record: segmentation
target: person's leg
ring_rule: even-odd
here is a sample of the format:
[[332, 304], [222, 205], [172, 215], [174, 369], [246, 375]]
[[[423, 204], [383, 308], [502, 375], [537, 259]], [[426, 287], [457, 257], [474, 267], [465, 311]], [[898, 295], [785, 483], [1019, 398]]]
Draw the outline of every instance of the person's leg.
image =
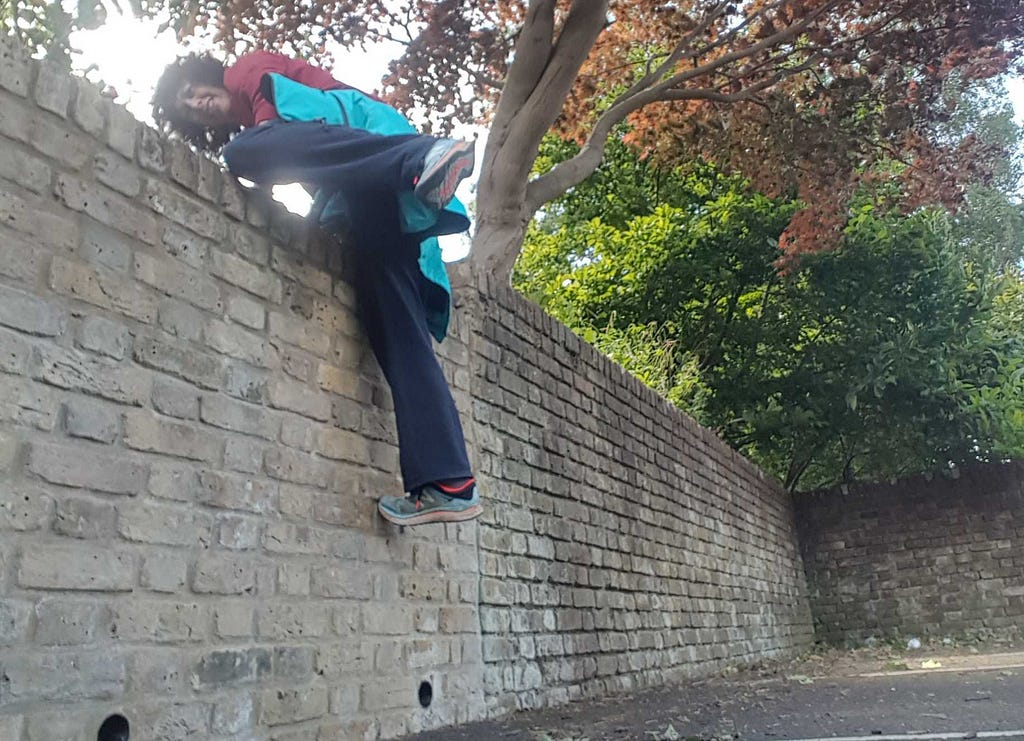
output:
[[334, 188], [399, 191], [414, 190], [423, 202], [440, 209], [450, 200], [459, 181], [471, 173], [473, 164], [472, 144], [417, 134], [380, 135], [349, 127], [328, 125], [318, 122], [291, 122], [277, 121], [246, 129], [234, 137], [223, 149], [223, 155], [229, 170], [235, 175], [261, 184], [300, 182], [327, 189]]
[[381, 207], [389, 200], [385, 196], [354, 199], [353, 208], [363, 215], [363, 226], [352, 236], [351, 261], [360, 317], [372, 349], [391, 388], [399, 440], [401, 470], [405, 490], [417, 494], [428, 486], [444, 489], [472, 479], [461, 423], [449, 388], [435, 354], [420, 291], [423, 279], [418, 266], [419, 245], [415, 238], [400, 233], [395, 222], [394, 207]]

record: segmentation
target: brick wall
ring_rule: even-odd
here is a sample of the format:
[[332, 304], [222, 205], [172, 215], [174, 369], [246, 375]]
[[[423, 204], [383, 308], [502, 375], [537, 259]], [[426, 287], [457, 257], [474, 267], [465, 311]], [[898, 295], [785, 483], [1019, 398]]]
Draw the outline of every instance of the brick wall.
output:
[[920, 477], [896, 483], [852, 487], [848, 492], [826, 491], [797, 497], [798, 522], [817, 637], [832, 643], [855, 642], [871, 637], [912, 636], [1018, 636], [1024, 620], [1024, 462], [1003, 465], [979, 466], [962, 470], [958, 479], [928, 479]]
[[[116, 712], [130, 721], [133, 739], [253, 739], [286, 741], [389, 737], [498, 713], [674, 679], [798, 649], [811, 638], [789, 500], [757, 470], [510, 291], [463, 286], [451, 336], [440, 348], [489, 506], [483, 522], [397, 531], [374, 516], [375, 498], [398, 488], [396, 441], [388, 392], [354, 319], [342, 252], [329, 241], [305, 234], [301, 220], [237, 185], [213, 163], [161, 138], [85, 84], [0, 43], [0, 740], [93, 741], [103, 720]], [[434, 700], [423, 709], [418, 690], [429, 681]]]
[[512, 290], [491, 285], [481, 292], [480, 325], [473, 355], [473, 415], [479, 463], [491, 504], [480, 534], [481, 589], [480, 594], [486, 697], [491, 710], [532, 707], [663, 683], [713, 672], [723, 667], [791, 653], [811, 642], [811, 629], [789, 498], [759, 469]]

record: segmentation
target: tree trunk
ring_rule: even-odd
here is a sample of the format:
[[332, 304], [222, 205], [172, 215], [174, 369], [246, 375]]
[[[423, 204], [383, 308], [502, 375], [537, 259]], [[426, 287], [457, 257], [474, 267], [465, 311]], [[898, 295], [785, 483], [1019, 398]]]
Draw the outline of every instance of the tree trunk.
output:
[[494, 218], [486, 220], [482, 218], [477, 221], [477, 227], [472, 241], [471, 256], [471, 267], [475, 275], [486, 274], [499, 283], [508, 286], [511, 282], [511, 275], [514, 264], [520, 252], [526, 229], [526, 219]]

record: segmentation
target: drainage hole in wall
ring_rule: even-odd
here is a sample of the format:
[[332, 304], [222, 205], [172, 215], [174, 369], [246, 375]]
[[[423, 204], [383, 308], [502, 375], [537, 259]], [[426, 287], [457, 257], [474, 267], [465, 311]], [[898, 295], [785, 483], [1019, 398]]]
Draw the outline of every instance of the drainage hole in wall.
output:
[[419, 685], [418, 696], [420, 705], [424, 708], [429, 707], [432, 701], [433, 696], [433, 692], [431, 684], [429, 681], [424, 681]]
[[100, 726], [97, 736], [97, 741], [129, 741], [130, 737], [129, 723], [125, 717], [117, 713], [106, 718]]

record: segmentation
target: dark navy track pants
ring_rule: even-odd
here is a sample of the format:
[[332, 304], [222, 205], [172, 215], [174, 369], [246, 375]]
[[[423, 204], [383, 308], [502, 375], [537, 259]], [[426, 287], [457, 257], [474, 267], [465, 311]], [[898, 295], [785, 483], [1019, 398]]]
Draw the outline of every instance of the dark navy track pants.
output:
[[423, 158], [436, 139], [426, 136], [381, 136], [346, 127], [300, 122], [280, 122], [244, 130], [224, 148], [224, 157], [232, 173], [261, 184], [297, 182], [342, 189], [355, 220], [346, 239], [360, 318], [372, 349], [390, 387], [393, 396], [400, 451], [400, 466], [406, 492], [440, 480], [468, 478], [471, 474], [460, 420], [449, 388], [435, 354], [427, 322], [422, 291], [435, 289], [423, 279], [419, 266], [419, 238], [400, 232], [395, 191], [409, 189], [422, 167]]

